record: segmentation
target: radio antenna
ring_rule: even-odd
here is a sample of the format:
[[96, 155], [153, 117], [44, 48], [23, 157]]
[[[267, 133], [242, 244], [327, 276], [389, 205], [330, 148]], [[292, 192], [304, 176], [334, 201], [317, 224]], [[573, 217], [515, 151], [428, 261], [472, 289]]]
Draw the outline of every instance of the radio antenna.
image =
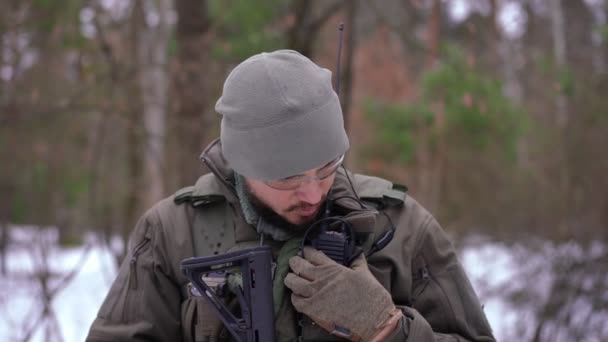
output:
[[344, 27], [344, 23], [340, 23], [338, 28], [339, 32], [338, 45], [337, 58], [336, 77], [335, 88], [335, 92], [339, 95], [340, 72], [340, 67], [341, 55], [343, 36]]

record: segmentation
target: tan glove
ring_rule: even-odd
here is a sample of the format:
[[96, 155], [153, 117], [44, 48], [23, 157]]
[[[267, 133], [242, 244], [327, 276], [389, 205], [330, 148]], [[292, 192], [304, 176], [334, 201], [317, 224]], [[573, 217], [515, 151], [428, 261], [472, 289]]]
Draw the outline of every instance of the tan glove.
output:
[[296, 310], [308, 316], [328, 332], [353, 341], [370, 341], [383, 332], [388, 325], [394, 325], [401, 316], [401, 311], [396, 308], [388, 291], [376, 280], [367, 267], [367, 263], [363, 254], [353, 261], [350, 268], [340, 265], [329, 258], [323, 253], [311, 247], [305, 247], [303, 251], [303, 257], [295, 256], [288, 261], [293, 273], [287, 274], [284, 283], [292, 292], [291, 300]]

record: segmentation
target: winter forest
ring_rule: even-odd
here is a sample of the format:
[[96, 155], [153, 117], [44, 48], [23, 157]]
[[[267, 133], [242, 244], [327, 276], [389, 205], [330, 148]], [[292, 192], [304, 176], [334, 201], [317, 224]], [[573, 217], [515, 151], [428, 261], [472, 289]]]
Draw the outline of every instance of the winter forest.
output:
[[[409, 188], [409, 193], [434, 214], [455, 245], [499, 341], [608, 341], [608, 20], [608, 1], [604, 0], [160, 0], [0, 0], [0, 341], [82, 341], [123, 259], [130, 231], [146, 209], [208, 172], [198, 158], [204, 147], [219, 135], [219, 115], [213, 110], [226, 76], [236, 64], [255, 53], [283, 48], [296, 49], [339, 77], [339, 93], [351, 146], [344, 163], [348, 169], [388, 178]], [[337, 71], [339, 24], [344, 23], [340, 67]]]

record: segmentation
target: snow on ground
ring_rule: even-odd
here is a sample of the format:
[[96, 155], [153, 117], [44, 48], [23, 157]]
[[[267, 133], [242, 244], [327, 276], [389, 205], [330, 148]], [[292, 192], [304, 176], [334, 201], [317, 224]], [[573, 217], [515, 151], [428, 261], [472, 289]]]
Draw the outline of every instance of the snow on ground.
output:
[[[7, 265], [8, 276], [0, 274], [0, 341], [23, 341], [27, 332], [31, 332], [29, 341], [83, 341], [117, 271], [111, 252], [93, 235], [87, 236], [85, 246], [70, 248], [58, 248], [57, 243], [57, 231], [52, 229], [41, 231], [30, 227], [12, 229], [10, 248], [8, 252]], [[549, 267], [543, 267], [548, 255], [559, 253], [582, 254], [575, 246], [557, 247], [550, 245], [534, 257], [526, 257], [524, 264], [520, 256], [527, 254], [522, 246], [509, 246], [479, 237], [474, 237], [463, 241], [459, 256], [481, 300], [488, 318], [499, 341], [515, 339], [524, 341], [530, 339], [535, 321], [535, 308], [544, 301], [552, 279]], [[52, 303], [52, 309], [57, 319], [55, 323], [47, 321], [40, 324], [39, 319], [43, 306], [40, 301], [42, 290], [39, 281], [32, 276], [45, 265], [51, 272], [48, 289], [59, 289]], [[534, 293], [534, 299], [525, 305], [515, 306], [504, 298], [521, 289]], [[79, 270], [72, 280], [62, 285], [62, 279], [75, 269]], [[526, 272], [534, 273], [534, 281], [528, 281]], [[581, 303], [581, 310], [585, 310], [587, 304]], [[601, 246], [596, 248], [600, 252], [606, 250]], [[545, 268], [546, 272], [536, 272]]]
[[[539, 322], [539, 312], [550, 302], [554, 303], [555, 297], [550, 299], [551, 291], [559, 291], [558, 297], [565, 293], [568, 297], [561, 301], [561, 307], [553, 309], [560, 311], [561, 319], [565, 315], [571, 316], [569, 327], [552, 321], [543, 321], [542, 341], [604, 341], [608, 333], [608, 314], [602, 304], [594, 303], [595, 296], [608, 286], [608, 274], [594, 274], [593, 264], [598, 265], [608, 252], [606, 246], [596, 241], [585, 248], [578, 243], [572, 242], [556, 244], [551, 242], [534, 240], [509, 244], [493, 241], [477, 236], [472, 236], [465, 240], [460, 252], [460, 258], [484, 307], [486, 314], [498, 341], [533, 341]], [[571, 327], [577, 327], [584, 331], [584, 337], [579, 336]], [[582, 288], [571, 287], [577, 282], [583, 284]], [[591, 267], [585, 271], [584, 267]], [[578, 295], [572, 294], [579, 291]]]
[[[57, 230], [45, 230], [42, 235], [36, 228], [26, 227], [12, 231], [6, 264], [8, 276], [1, 275], [0, 298], [0, 341], [23, 341], [25, 337], [30, 336], [29, 341], [84, 341], [89, 327], [117, 271], [111, 252], [92, 236], [88, 236], [86, 242], [92, 247], [57, 248]], [[59, 289], [51, 306], [57, 320], [57, 324], [48, 321], [40, 324], [40, 318], [43, 308], [41, 298], [42, 288], [39, 281], [32, 277], [35, 271], [47, 268], [54, 274], [50, 278], [48, 289]], [[62, 279], [76, 268], [80, 269], [72, 280], [62, 285]]]
[[504, 246], [487, 242], [478, 241], [474, 243], [468, 242], [461, 251], [460, 260], [464, 267], [469, 277], [476, 292], [480, 298], [485, 313], [494, 331], [495, 337], [500, 341], [505, 340], [504, 332], [508, 331], [517, 323], [519, 313], [511, 307], [504, 299], [499, 296], [493, 296], [487, 293], [488, 289], [492, 289], [508, 282], [515, 277], [517, 270], [517, 266], [512, 255], [510, 250]]

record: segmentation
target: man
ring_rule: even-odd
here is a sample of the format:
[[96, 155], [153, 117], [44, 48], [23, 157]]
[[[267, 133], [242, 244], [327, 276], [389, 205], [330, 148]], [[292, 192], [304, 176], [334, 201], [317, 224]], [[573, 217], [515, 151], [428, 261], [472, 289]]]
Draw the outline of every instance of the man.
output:
[[[188, 290], [188, 281], [179, 271], [180, 260], [194, 256], [218, 254], [262, 243], [271, 246], [276, 263], [273, 280], [277, 341], [330, 341], [334, 340], [379, 341], [493, 341], [492, 333], [475, 293], [447, 238], [435, 219], [397, 185], [379, 178], [353, 174], [339, 167], [349, 147], [338, 98], [331, 86], [331, 74], [295, 51], [281, 50], [253, 56], [236, 67], [227, 78], [215, 110], [223, 115], [220, 138], [207, 147], [201, 157], [211, 172], [201, 177], [193, 187], [185, 188], [151, 208], [139, 221], [132, 235], [128, 253], [89, 333], [89, 341], [143, 340], [148, 341], [221, 341], [231, 339], [229, 334], [207, 304]], [[351, 226], [360, 252], [348, 267], [338, 264], [320, 251], [308, 246], [298, 253], [304, 231], [328, 216]]]

